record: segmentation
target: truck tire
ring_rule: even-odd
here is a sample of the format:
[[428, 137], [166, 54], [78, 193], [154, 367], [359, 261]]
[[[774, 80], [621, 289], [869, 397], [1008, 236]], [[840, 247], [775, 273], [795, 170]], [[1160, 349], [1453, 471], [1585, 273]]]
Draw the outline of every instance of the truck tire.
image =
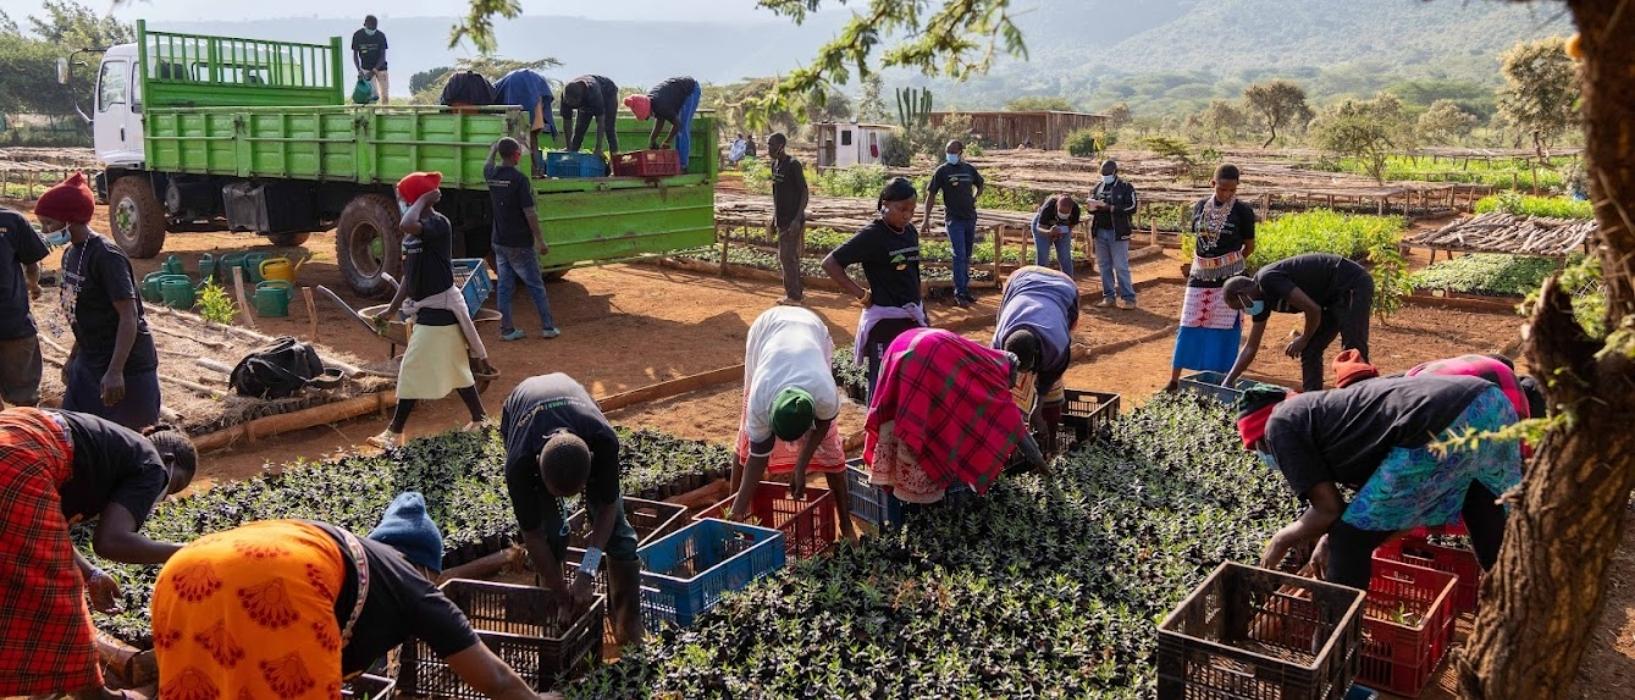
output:
[[265, 234], [269, 242], [276, 246], [291, 247], [301, 246], [306, 243], [310, 236], [310, 232], [301, 232], [297, 233], [285, 233]]
[[129, 175], [113, 181], [108, 196], [108, 220], [111, 237], [131, 258], [143, 259], [155, 257], [161, 250], [166, 236], [167, 213], [147, 177], [137, 175]]
[[385, 279], [385, 273], [396, 277], [401, 274], [401, 238], [397, 225], [399, 218], [395, 201], [386, 195], [368, 194], [355, 197], [344, 208], [336, 226], [336, 259], [344, 279], [353, 292], [368, 298], [387, 298], [394, 292], [394, 286]]

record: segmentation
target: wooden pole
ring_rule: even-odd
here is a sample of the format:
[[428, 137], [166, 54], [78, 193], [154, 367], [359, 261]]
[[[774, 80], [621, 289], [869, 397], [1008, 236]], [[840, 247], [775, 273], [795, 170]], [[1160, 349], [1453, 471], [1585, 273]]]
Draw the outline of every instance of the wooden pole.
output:
[[726, 276], [728, 268], [728, 249], [730, 236], [721, 236], [721, 242], [720, 265], [720, 275]]
[[315, 343], [319, 342], [319, 324], [314, 301], [313, 290], [310, 286], [302, 286], [302, 293], [309, 319], [309, 332], [310, 342]]
[[255, 328], [255, 323], [249, 307], [247, 303], [244, 288], [243, 271], [242, 267], [233, 267], [233, 279], [234, 283], [236, 300], [240, 307], [244, 319], [247, 326], [251, 328]]
[[1009, 227], [1002, 225], [996, 225], [992, 230], [994, 234], [994, 243], [993, 280], [996, 288], [1003, 288], [1002, 275], [1002, 243]]

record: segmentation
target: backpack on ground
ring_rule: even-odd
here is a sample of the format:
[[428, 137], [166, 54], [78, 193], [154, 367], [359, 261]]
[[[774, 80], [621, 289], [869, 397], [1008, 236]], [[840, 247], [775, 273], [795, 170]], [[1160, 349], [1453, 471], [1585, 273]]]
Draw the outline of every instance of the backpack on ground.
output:
[[325, 368], [318, 354], [311, 346], [286, 335], [275, 340], [272, 344], [252, 352], [240, 361], [230, 374], [230, 382], [236, 393], [242, 396], [270, 399], [283, 398], [297, 394], [313, 379], [323, 374]]

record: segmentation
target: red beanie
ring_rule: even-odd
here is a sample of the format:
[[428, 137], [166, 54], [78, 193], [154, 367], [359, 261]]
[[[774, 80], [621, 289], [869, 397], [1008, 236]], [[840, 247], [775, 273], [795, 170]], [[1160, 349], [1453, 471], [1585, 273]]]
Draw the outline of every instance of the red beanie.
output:
[[650, 98], [646, 95], [638, 94], [634, 94], [624, 99], [623, 103], [629, 107], [638, 120], [646, 121], [651, 115], [651, 103]]
[[70, 224], [88, 224], [93, 217], [95, 206], [94, 196], [87, 184], [83, 174], [76, 172], [61, 183], [47, 190], [37, 201], [34, 208], [35, 216], [48, 218]]
[[1355, 349], [1347, 349], [1340, 353], [1334, 361], [1332, 366], [1336, 376], [1336, 387], [1343, 388], [1366, 379], [1378, 377], [1379, 373], [1376, 367], [1364, 361], [1359, 350]]
[[397, 195], [405, 204], [412, 205], [426, 194], [440, 188], [442, 177], [441, 172], [414, 172], [401, 178], [396, 186]]

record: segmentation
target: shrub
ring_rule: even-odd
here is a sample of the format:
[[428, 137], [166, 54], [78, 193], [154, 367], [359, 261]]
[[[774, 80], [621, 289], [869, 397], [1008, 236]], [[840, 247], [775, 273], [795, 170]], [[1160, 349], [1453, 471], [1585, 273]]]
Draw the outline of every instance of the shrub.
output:
[[753, 193], [770, 194], [772, 181], [771, 177], [770, 164], [757, 158], [746, 157], [740, 161], [739, 167], [742, 173], [742, 178], [746, 190]]
[[222, 324], [230, 324], [238, 311], [238, 306], [229, 293], [221, 285], [211, 282], [201, 288], [197, 306], [202, 317], [209, 321]]
[[856, 165], [845, 168], [832, 168], [817, 174], [815, 178], [811, 178], [813, 188], [821, 194], [832, 197], [876, 198], [888, 179], [885, 167], [880, 165]]
[[1068, 134], [1063, 143], [1063, 148], [1071, 155], [1077, 157], [1093, 158], [1101, 151], [1101, 141], [1099, 132], [1089, 129], [1078, 129]]
[[[1400, 217], [1346, 214], [1323, 209], [1306, 212], [1284, 215], [1256, 226], [1256, 249], [1247, 262], [1250, 273], [1267, 264], [1305, 253], [1332, 253], [1355, 260], [1372, 262], [1376, 288], [1375, 309], [1384, 315], [1395, 311], [1403, 294], [1410, 290], [1404, 261], [1397, 250], [1405, 225]], [[1186, 234], [1182, 239], [1182, 256], [1189, 259], [1195, 251], [1195, 238]]]
[[1515, 192], [1505, 192], [1497, 195], [1491, 195], [1478, 200], [1475, 207], [1476, 213], [1485, 213], [1501, 211], [1520, 216], [1531, 216], [1566, 219], [1594, 219], [1594, 207], [1590, 202], [1563, 197], [1548, 197], [1525, 195]]
[[881, 160], [884, 165], [891, 167], [907, 167], [911, 164], [914, 153], [911, 145], [907, 139], [898, 135], [894, 135], [885, 141], [881, 151]]

